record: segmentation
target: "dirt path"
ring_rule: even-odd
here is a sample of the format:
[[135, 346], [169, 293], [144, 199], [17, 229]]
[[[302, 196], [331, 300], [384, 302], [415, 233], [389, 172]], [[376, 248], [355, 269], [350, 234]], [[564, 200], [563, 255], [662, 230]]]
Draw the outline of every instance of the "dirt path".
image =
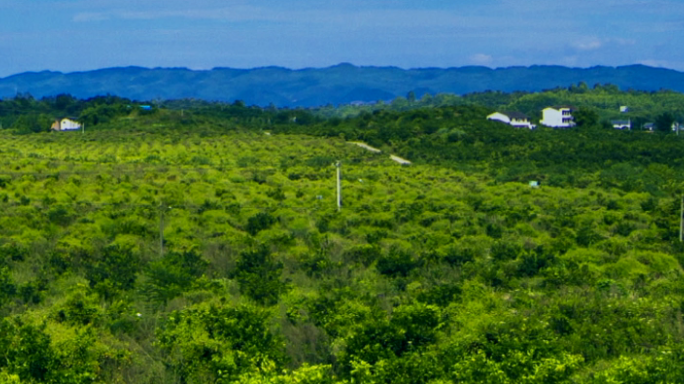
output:
[[[350, 142], [360, 147], [375, 153], [380, 153], [383, 152], [379, 149], [370, 146], [362, 142]], [[412, 163], [411, 162], [395, 155], [390, 155], [390, 159], [400, 164], [405, 165], [409, 165]]]
[[390, 155], [390, 159], [400, 164], [405, 165], [410, 165], [411, 163], [411, 162], [407, 160], [394, 155]]
[[351, 142], [354, 144], [359, 146], [360, 147], [375, 153], [379, 153], [383, 152], [381, 150], [370, 146], [364, 143], [360, 142]]

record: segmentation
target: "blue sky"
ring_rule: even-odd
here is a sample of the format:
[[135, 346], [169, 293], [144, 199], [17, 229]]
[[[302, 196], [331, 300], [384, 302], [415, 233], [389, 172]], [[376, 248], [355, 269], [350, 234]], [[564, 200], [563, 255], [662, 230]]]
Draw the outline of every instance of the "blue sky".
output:
[[395, 66], [404, 68], [479, 65], [498, 67], [517, 65], [552, 64], [581, 67], [600, 65], [617, 66], [637, 63], [684, 70], [684, 0], [575, 0], [564, 2], [548, 0], [415, 1], [393, 0], [251, 0], [145, 0], [0, 0], [0, 77], [27, 71], [51, 70], [68, 72], [118, 66], [211, 68], [216, 67], [245, 68], [274, 65], [292, 68], [321, 67], [347, 62], [358, 65]]

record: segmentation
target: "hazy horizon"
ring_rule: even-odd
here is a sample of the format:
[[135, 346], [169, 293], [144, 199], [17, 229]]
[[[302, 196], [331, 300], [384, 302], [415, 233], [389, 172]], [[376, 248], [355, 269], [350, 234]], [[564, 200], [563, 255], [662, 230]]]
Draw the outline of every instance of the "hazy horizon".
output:
[[574, 1], [571, 5], [543, 0], [487, 0], [474, 4], [461, 0], [418, 3], [401, 0], [351, 0], [343, 2], [300, 0], [285, 3], [272, 0], [200, 0], [190, 3], [177, 0], [137, 2], [130, 0], [39, 0], [33, 1], [7, 0], [0, 3], [0, 50], [3, 54], [0, 77], [21, 73], [47, 70], [67, 73], [117, 67], [138, 66], [148, 68], [182, 67], [195, 70], [206, 70], [218, 67], [247, 68], [274, 66], [294, 69], [327, 67], [346, 62], [359, 66], [395, 66], [401, 68], [448, 68], [474, 65], [498, 68], [514, 66], [556, 65], [580, 68], [639, 64], [684, 71], [684, 53], [677, 39], [684, 31], [684, 3], [672, 0], [645, 1], [635, 0]]
[[615, 68], [637, 66], [643, 66], [658, 69], [669, 70], [684, 73], [684, 70], [679, 70], [671, 68], [653, 66], [637, 63], [612, 66], [608, 65], [596, 65], [583, 67], [575, 66], [569, 66], [550, 64], [535, 64], [527, 65], [494, 67], [483, 65], [470, 65], [447, 67], [434, 67], [436, 66], [414, 67], [409, 68], [393, 65], [357, 65], [353, 63], [345, 62], [323, 67], [318, 67], [312, 66], [308, 67], [294, 68], [276, 65], [270, 65], [254, 67], [216, 67], [204, 69], [198, 69], [178, 66], [174, 67], [149, 67], [134, 65], [107, 67], [70, 71], [62, 71], [47, 69], [21, 72], [15, 73], [5, 76], [0, 76], [0, 79], [5, 79], [10, 77], [27, 73], [58, 73], [67, 74], [99, 71], [103, 70], [129, 68], [139, 68], [148, 70], [163, 69], [185, 70], [201, 72], [202, 71], [210, 71], [220, 69], [224, 69], [243, 70], [247, 71], [268, 68], [275, 68], [284, 69], [290, 71], [299, 71], [313, 69], [323, 69], [335, 67], [343, 65], [350, 65], [359, 68], [396, 68], [407, 71], [415, 70], [438, 69], [457, 69], [467, 67], [471, 67], [486, 68], [490, 70], [500, 70], [514, 68], [549, 67], [558, 67], [583, 70], [600, 67], [611, 68]]

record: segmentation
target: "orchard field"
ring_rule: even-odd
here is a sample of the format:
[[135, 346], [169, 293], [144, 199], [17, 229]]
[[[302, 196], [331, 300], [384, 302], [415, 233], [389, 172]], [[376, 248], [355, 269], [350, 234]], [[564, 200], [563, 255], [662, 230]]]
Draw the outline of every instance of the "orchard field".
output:
[[[308, 125], [280, 125], [264, 131], [272, 116], [258, 115], [183, 129], [179, 111], [158, 110], [157, 115], [116, 117], [93, 130], [19, 135], [3, 130], [0, 137], [0, 382], [105, 383], [671, 383], [684, 381], [684, 283], [679, 226], [681, 172], [676, 171], [682, 146], [672, 135], [597, 131], [521, 131], [483, 121], [488, 111], [474, 106], [362, 115], [338, 122], [309, 120]], [[334, 161], [342, 161], [342, 209], [337, 211]], [[377, 155], [344, 140], [365, 139], [386, 151]], [[415, 162], [410, 167], [391, 162], [388, 149]]]

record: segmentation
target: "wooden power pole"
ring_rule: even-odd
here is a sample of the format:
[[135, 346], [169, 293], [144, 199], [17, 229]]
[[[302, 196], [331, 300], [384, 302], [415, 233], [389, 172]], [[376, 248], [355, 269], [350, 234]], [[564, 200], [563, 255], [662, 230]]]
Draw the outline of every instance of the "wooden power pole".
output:
[[337, 207], [338, 211], [340, 211], [342, 202], [341, 197], [341, 165], [340, 161], [337, 161], [335, 165], [336, 165], [337, 170], [336, 174], [337, 186]]
[[682, 199], [679, 205], [679, 242], [681, 243], [683, 239], [684, 233], [684, 196], [682, 196]]
[[164, 215], [165, 211], [171, 208], [171, 207], [166, 206], [162, 200], [160, 203], [160, 206], [159, 230], [160, 241], [159, 246], [160, 258], [163, 258], [164, 254], [164, 240], [163, 236], [164, 224]]

